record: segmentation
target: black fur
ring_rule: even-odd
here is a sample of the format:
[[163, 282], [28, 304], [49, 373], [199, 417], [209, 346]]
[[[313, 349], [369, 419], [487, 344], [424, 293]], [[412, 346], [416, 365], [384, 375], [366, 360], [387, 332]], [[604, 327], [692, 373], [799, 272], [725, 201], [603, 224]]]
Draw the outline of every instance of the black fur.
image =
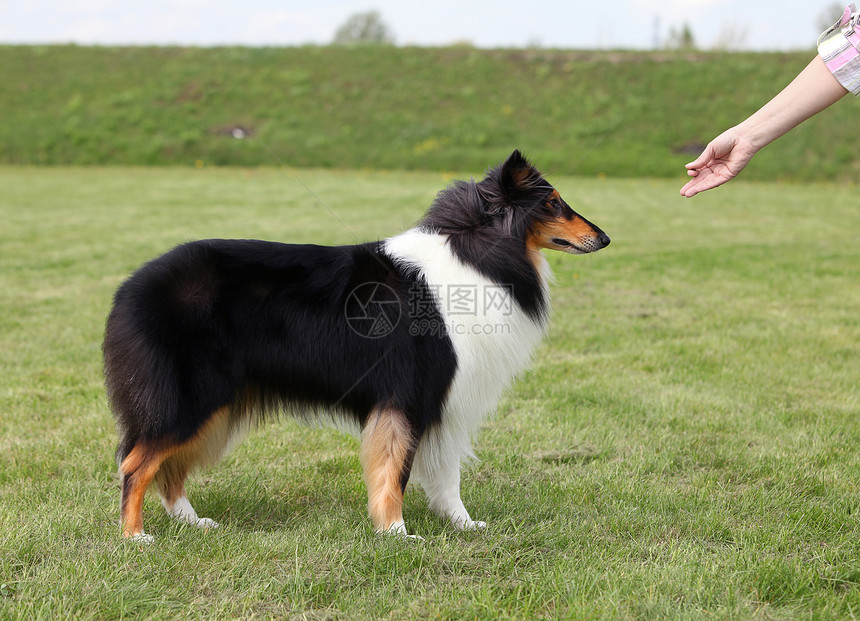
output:
[[[372, 410], [388, 408], [404, 413], [416, 445], [426, 430], [441, 420], [445, 398], [457, 368], [456, 354], [448, 334], [413, 332], [414, 299], [433, 300], [430, 289], [416, 269], [402, 267], [386, 254], [382, 243], [329, 247], [246, 240], [208, 240], [186, 243], [144, 265], [118, 289], [107, 323], [103, 349], [107, 392], [121, 433], [117, 457], [120, 463], [136, 445], [181, 445], [196, 434], [214, 413], [228, 405], [234, 417], [284, 411], [296, 413], [324, 410], [355, 419], [362, 428]], [[489, 171], [481, 182], [458, 182], [440, 193], [418, 226], [447, 236], [454, 255], [496, 283], [511, 286], [516, 302], [535, 319], [544, 320], [549, 308], [540, 278], [526, 248], [531, 234], [544, 223], [575, 215], [534, 167], [516, 151], [499, 167]], [[371, 339], [348, 320], [361, 317], [371, 304], [391, 315], [390, 330]], [[445, 326], [441, 311], [424, 305], [421, 318], [426, 324]], [[608, 237], [591, 225], [600, 238], [592, 250], [609, 244]], [[408, 480], [408, 459], [401, 485]]]
[[400, 321], [384, 338], [368, 338], [352, 329], [345, 318], [360, 301], [349, 295], [363, 284], [384, 283], [375, 294], [397, 304], [403, 317], [409, 316], [409, 295], [415, 295], [414, 287], [427, 286], [401, 272], [375, 243], [344, 247], [302, 246], [259, 241], [206, 240], [185, 244], [141, 267], [118, 291], [108, 320], [104, 344], [105, 372], [109, 397], [121, 429], [120, 461], [136, 442], [168, 439], [180, 444], [190, 438], [213, 412], [226, 405], [254, 403], [260, 413], [280, 409], [324, 408], [355, 417], [361, 425], [375, 405], [391, 405], [406, 413], [417, 437], [440, 417], [441, 405], [457, 364], [448, 337], [410, 335], [408, 321]]

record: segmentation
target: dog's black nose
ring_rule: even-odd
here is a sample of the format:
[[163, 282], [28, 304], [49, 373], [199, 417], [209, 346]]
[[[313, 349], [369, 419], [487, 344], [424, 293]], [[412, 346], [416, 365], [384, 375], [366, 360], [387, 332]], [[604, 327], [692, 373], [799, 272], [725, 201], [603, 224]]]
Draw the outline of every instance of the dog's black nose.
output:
[[605, 247], [609, 245], [611, 241], [610, 238], [604, 233], [602, 231], [598, 237], [599, 242], [602, 244], [602, 247]]

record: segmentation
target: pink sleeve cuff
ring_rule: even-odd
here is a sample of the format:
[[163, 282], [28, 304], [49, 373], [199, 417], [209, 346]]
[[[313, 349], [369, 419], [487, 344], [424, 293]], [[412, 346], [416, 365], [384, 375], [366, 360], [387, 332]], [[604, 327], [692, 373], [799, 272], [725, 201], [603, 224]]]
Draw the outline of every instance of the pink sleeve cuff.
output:
[[818, 50], [827, 67], [840, 83], [848, 90], [856, 95], [860, 95], [860, 28], [858, 28], [858, 17], [860, 17], [854, 4], [850, 4], [844, 11], [840, 20], [820, 36], [818, 42]]

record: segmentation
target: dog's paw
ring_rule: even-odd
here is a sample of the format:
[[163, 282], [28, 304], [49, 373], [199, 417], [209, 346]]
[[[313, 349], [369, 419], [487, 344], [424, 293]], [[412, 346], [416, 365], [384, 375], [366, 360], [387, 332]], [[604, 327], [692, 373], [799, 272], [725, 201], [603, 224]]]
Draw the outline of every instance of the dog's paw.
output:
[[454, 529], [460, 531], [478, 531], [486, 529], [487, 525], [486, 522], [480, 521], [474, 521], [470, 519], [456, 519], [452, 518], [450, 522]]
[[127, 536], [128, 541], [136, 544], [140, 544], [149, 545], [155, 542], [155, 538], [151, 535], [141, 532], [136, 534]]
[[189, 520], [189, 523], [201, 529], [206, 530], [212, 530], [220, 528], [220, 524], [217, 522], [209, 518], [197, 518], [193, 520]]
[[417, 535], [409, 535], [403, 522], [392, 524], [387, 530], [377, 530], [377, 535], [394, 537], [405, 540], [415, 542], [422, 542], [426, 540], [422, 537]]

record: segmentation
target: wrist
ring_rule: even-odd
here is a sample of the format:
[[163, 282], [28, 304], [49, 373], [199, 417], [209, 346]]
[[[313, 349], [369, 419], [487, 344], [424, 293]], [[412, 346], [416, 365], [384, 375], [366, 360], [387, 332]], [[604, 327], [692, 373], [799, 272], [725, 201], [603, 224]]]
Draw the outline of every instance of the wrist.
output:
[[778, 136], [769, 131], [767, 125], [758, 121], [753, 117], [751, 117], [726, 131], [726, 133], [734, 143], [736, 148], [740, 147], [747, 151], [756, 152], [777, 138]]

